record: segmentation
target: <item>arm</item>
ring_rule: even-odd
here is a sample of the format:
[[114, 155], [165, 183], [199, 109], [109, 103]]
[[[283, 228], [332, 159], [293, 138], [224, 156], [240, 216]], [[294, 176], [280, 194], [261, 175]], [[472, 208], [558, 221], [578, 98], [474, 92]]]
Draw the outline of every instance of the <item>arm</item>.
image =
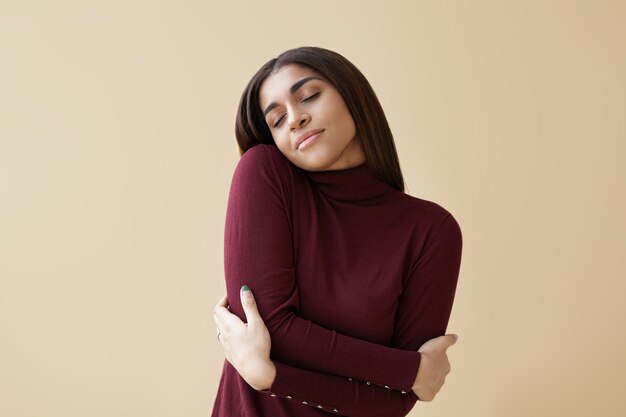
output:
[[392, 345], [404, 349], [418, 349], [422, 354], [424, 367], [420, 367], [414, 391], [420, 395], [423, 401], [431, 401], [444, 383], [445, 376], [450, 369], [445, 350], [450, 343], [455, 344], [456, 339], [440, 338], [446, 331], [455, 295], [460, 268], [462, 252], [462, 233], [457, 221], [448, 212], [439, 225], [430, 230], [416, 262], [412, 266], [411, 271], [405, 282], [396, 313], [394, 333], [392, 339]]
[[395, 320], [396, 324], [391, 344], [397, 348], [410, 350], [418, 349], [429, 340], [445, 334], [449, 320], [455, 295], [460, 268], [462, 251], [462, 235], [460, 227], [454, 217], [448, 213], [440, 223], [438, 227], [434, 227], [428, 236], [420, 255], [416, 260], [406, 281], [400, 298]]
[[299, 297], [295, 274], [290, 221], [290, 167], [282, 155], [272, 152], [267, 145], [258, 145], [248, 150], [241, 158], [233, 176], [228, 203], [225, 230], [225, 269], [227, 296], [231, 303], [231, 312], [243, 319], [244, 315], [239, 296], [240, 287], [246, 283], [253, 289], [259, 310], [273, 341], [272, 358], [290, 366], [357, 379], [397, 390], [410, 391], [415, 381], [420, 361], [420, 353], [416, 350], [404, 350], [381, 345], [345, 335], [318, 325], [297, 315], [299, 308]]
[[276, 371], [276, 377], [270, 389], [259, 391], [275, 397], [297, 402], [335, 415], [369, 417], [386, 417], [405, 416], [414, 405], [417, 400], [416, 395], [411, 391], [405, 393], [356, 380], [352, 378], [345, 378], [313, 371], [306, 370], [273, 361]]
[[271, 341], [269, 333], [260, 315], [252, 290], [241, 291], [241, 301], [246, 317], [246, 323], [228, 310], [227, 296], [223, 297], [214, 310], [214, 317], [219, 335], [218, 339], [222, 346], [228, 362], [245, 382], [256, 390], [298, 404], [295, 406], [305, 405], [338, 415], [368, 417], [386, 417], [405, 416], [416, 400], [406, 392], [400, 392], [350, 378], [344, 378], [293, 367], [270, 360]]
[[[448, 214], [438, 227], [433, 229], [405, 284], [404, 290], [400, 298], [393, 340], [393, 346], [401, 347], [405, 349], [419, 349], [426, 342], [445, 333], [450, 316], [460, 269], [462, 246], [462, 236], [460, 228], [453, 216]], [[353, 380], [346, 380], [332, 376], [302, 370], [274, 362], [276, 369], [275, 378], [270, 389], [263, 391], [284, 397], [288, 395], [308, 399], [308, 404], [322, 405], [325, 409], [327, 404], [332, 404], [342, 415], [406, 415], [413, 407], [418, 398], [413, 391], [403, 394]]]
[[[289, 224], [285, 208], [288, 196], [280, 187], [279, 176], [271, 169], [272, 163], [261, 148], [256, 155], [246, 153], [243, 157], [264, 158], [259, 161], [241, 160], [234, 177], [229, 202], [229, 218], [227, 222], [225, 239], [227, 288], [232, 312], [243, 318], [238, 288], [246, 282], [253, 287], [263, 319], [267, 322], [275, 346], [286, 342], [295, 343], [296, 351], [290, 354], [314, 358], [317, 349], [306, 349], [316, 345], [309, 332], [317, 325], [294, 315], [298, 310], [298, 301], [292, 258], [285, 260], [281, 257], [291, 254], [291, 241], [281, 243], [273, 234], [282, 229], [289, 236]], [[426, 340], [444, 333], [450, 312], [460, 259], [461, 234], [451, 215], [439, 229], [432, 230], [405, 284], [405, 289], [400, 299], [393, 340], [394, 346], [417, 350]], [[406, 394], [373, 385], [376, 381], [368, 376], [358, 375], [358, 369], [339, 377], [296, 367], [291, 363], [276, 363], [276, 375], [270, 389], [263, 391], [278, 396], [297, 398], [323, 406], [325, 411], [330, 405], [344, 415], [370, 413], [369, 415], [406, 415], [418, 399], [410, 389], [415, 380], [416, 372], [412, 374]], [[298, 322], [303, 322], [307, 331], [295, 339], [281, 338], [280, 325], [291, 327], [282, 331], [298, 331]], [[254, 186], [246, 184], [245, 177], [254, 175], [259, 180]], [[366, 358], [386, 366], [386, 360], [370, 356], [370, 352], [366, 352]], [[263, 259], [278, 259], [277, 267], [265, 266]], [[262, 208], [261, 200], [269, 197], [273, 209]], [[321, 328], [322, 333], [327, 332], [334, 337], [352, 339]], [[431, 328], [418, 323], [422, 320], [433, 320]], [[248, 236], [258, 236], [257, 241], [246, 244]], [[245, 277], [255, 279], [261, 276], [267, 284], [250, 280]], [[371, 343], [355, 339], [369, 347]], [[373, 382], [369, 385], [356, 379]], [[286, 300], [279, 297], [286, 292]], [[264, 312], [264, 304], [270, 308]], [[423, 303], [431, 298], [433, 302]], [[311, 368], [317, 364], [314, 359]], [[262, 245], [257, 242], [264, 238]], [[399, 350], [383, 347], [392, 351]]]

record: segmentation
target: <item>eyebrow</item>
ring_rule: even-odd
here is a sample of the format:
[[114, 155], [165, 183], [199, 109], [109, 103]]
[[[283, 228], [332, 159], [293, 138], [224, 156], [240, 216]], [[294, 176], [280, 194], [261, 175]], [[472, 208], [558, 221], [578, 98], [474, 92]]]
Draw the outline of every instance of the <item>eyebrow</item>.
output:
[[[313, 80], [322, 80], [321, 78], [314, 76], [310, 76], [302, 79], [298, 81], [291, 86], [289, 91], [292, 95], [303, 85], [307, 82]], [[279, 105], [275, 102], [271, 102], [267, 107], [264, 112], [264, 118], [266, 117], [268, 113], [276, 107]]]

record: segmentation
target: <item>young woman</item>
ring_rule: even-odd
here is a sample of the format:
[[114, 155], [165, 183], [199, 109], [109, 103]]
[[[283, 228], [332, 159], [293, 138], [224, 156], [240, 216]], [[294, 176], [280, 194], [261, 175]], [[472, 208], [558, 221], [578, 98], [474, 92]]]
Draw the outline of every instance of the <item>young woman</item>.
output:
[[334, 415], [404, 417], [418, 400], [431, 401], [440, 389], [450, 368], [445, 349], [455, 343], [456, 335], [445, 335], [452, 307], [461, 262], [462, 240], [461, 229], [451, 213], [438, 204], [406, 194], [392, 134], [376, 95], [362, 73], [340, 54], [323, 48], [305, 47], [288, 50], [262, 66], [246, 87], [240, 100], [236, 123], [236, 136], [241, 156], [232, 178], [225, 225], [225, 273], [227, 294], [214, 309], [217, 335], [226, 357], [211, 417], [257, 416], [280, 417]]

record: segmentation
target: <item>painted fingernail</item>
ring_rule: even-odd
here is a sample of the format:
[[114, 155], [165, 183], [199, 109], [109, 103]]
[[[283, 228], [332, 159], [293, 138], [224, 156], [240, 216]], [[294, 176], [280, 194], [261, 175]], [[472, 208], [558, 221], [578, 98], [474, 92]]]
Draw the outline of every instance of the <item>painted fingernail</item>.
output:
[[253, 298], [252, 293], [247, 285], [243, 285], [245, 286], [242, 286], [241, 291], [242, 300], [247, 303], [252, 303]]

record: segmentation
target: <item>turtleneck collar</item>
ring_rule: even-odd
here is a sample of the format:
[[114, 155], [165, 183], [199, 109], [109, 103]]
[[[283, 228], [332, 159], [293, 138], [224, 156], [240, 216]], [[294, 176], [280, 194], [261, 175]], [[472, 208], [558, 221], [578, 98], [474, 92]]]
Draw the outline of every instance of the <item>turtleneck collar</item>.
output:
[[371, 171], [365, 162], [358, 166], [340, 170], [312, 171], [301, 170], [304, 172], [316, 189], [331, 199], [342, 201], [356, 201], [377, 200], [384, 196], [392, 187], [385, 182], [377, 178]]

